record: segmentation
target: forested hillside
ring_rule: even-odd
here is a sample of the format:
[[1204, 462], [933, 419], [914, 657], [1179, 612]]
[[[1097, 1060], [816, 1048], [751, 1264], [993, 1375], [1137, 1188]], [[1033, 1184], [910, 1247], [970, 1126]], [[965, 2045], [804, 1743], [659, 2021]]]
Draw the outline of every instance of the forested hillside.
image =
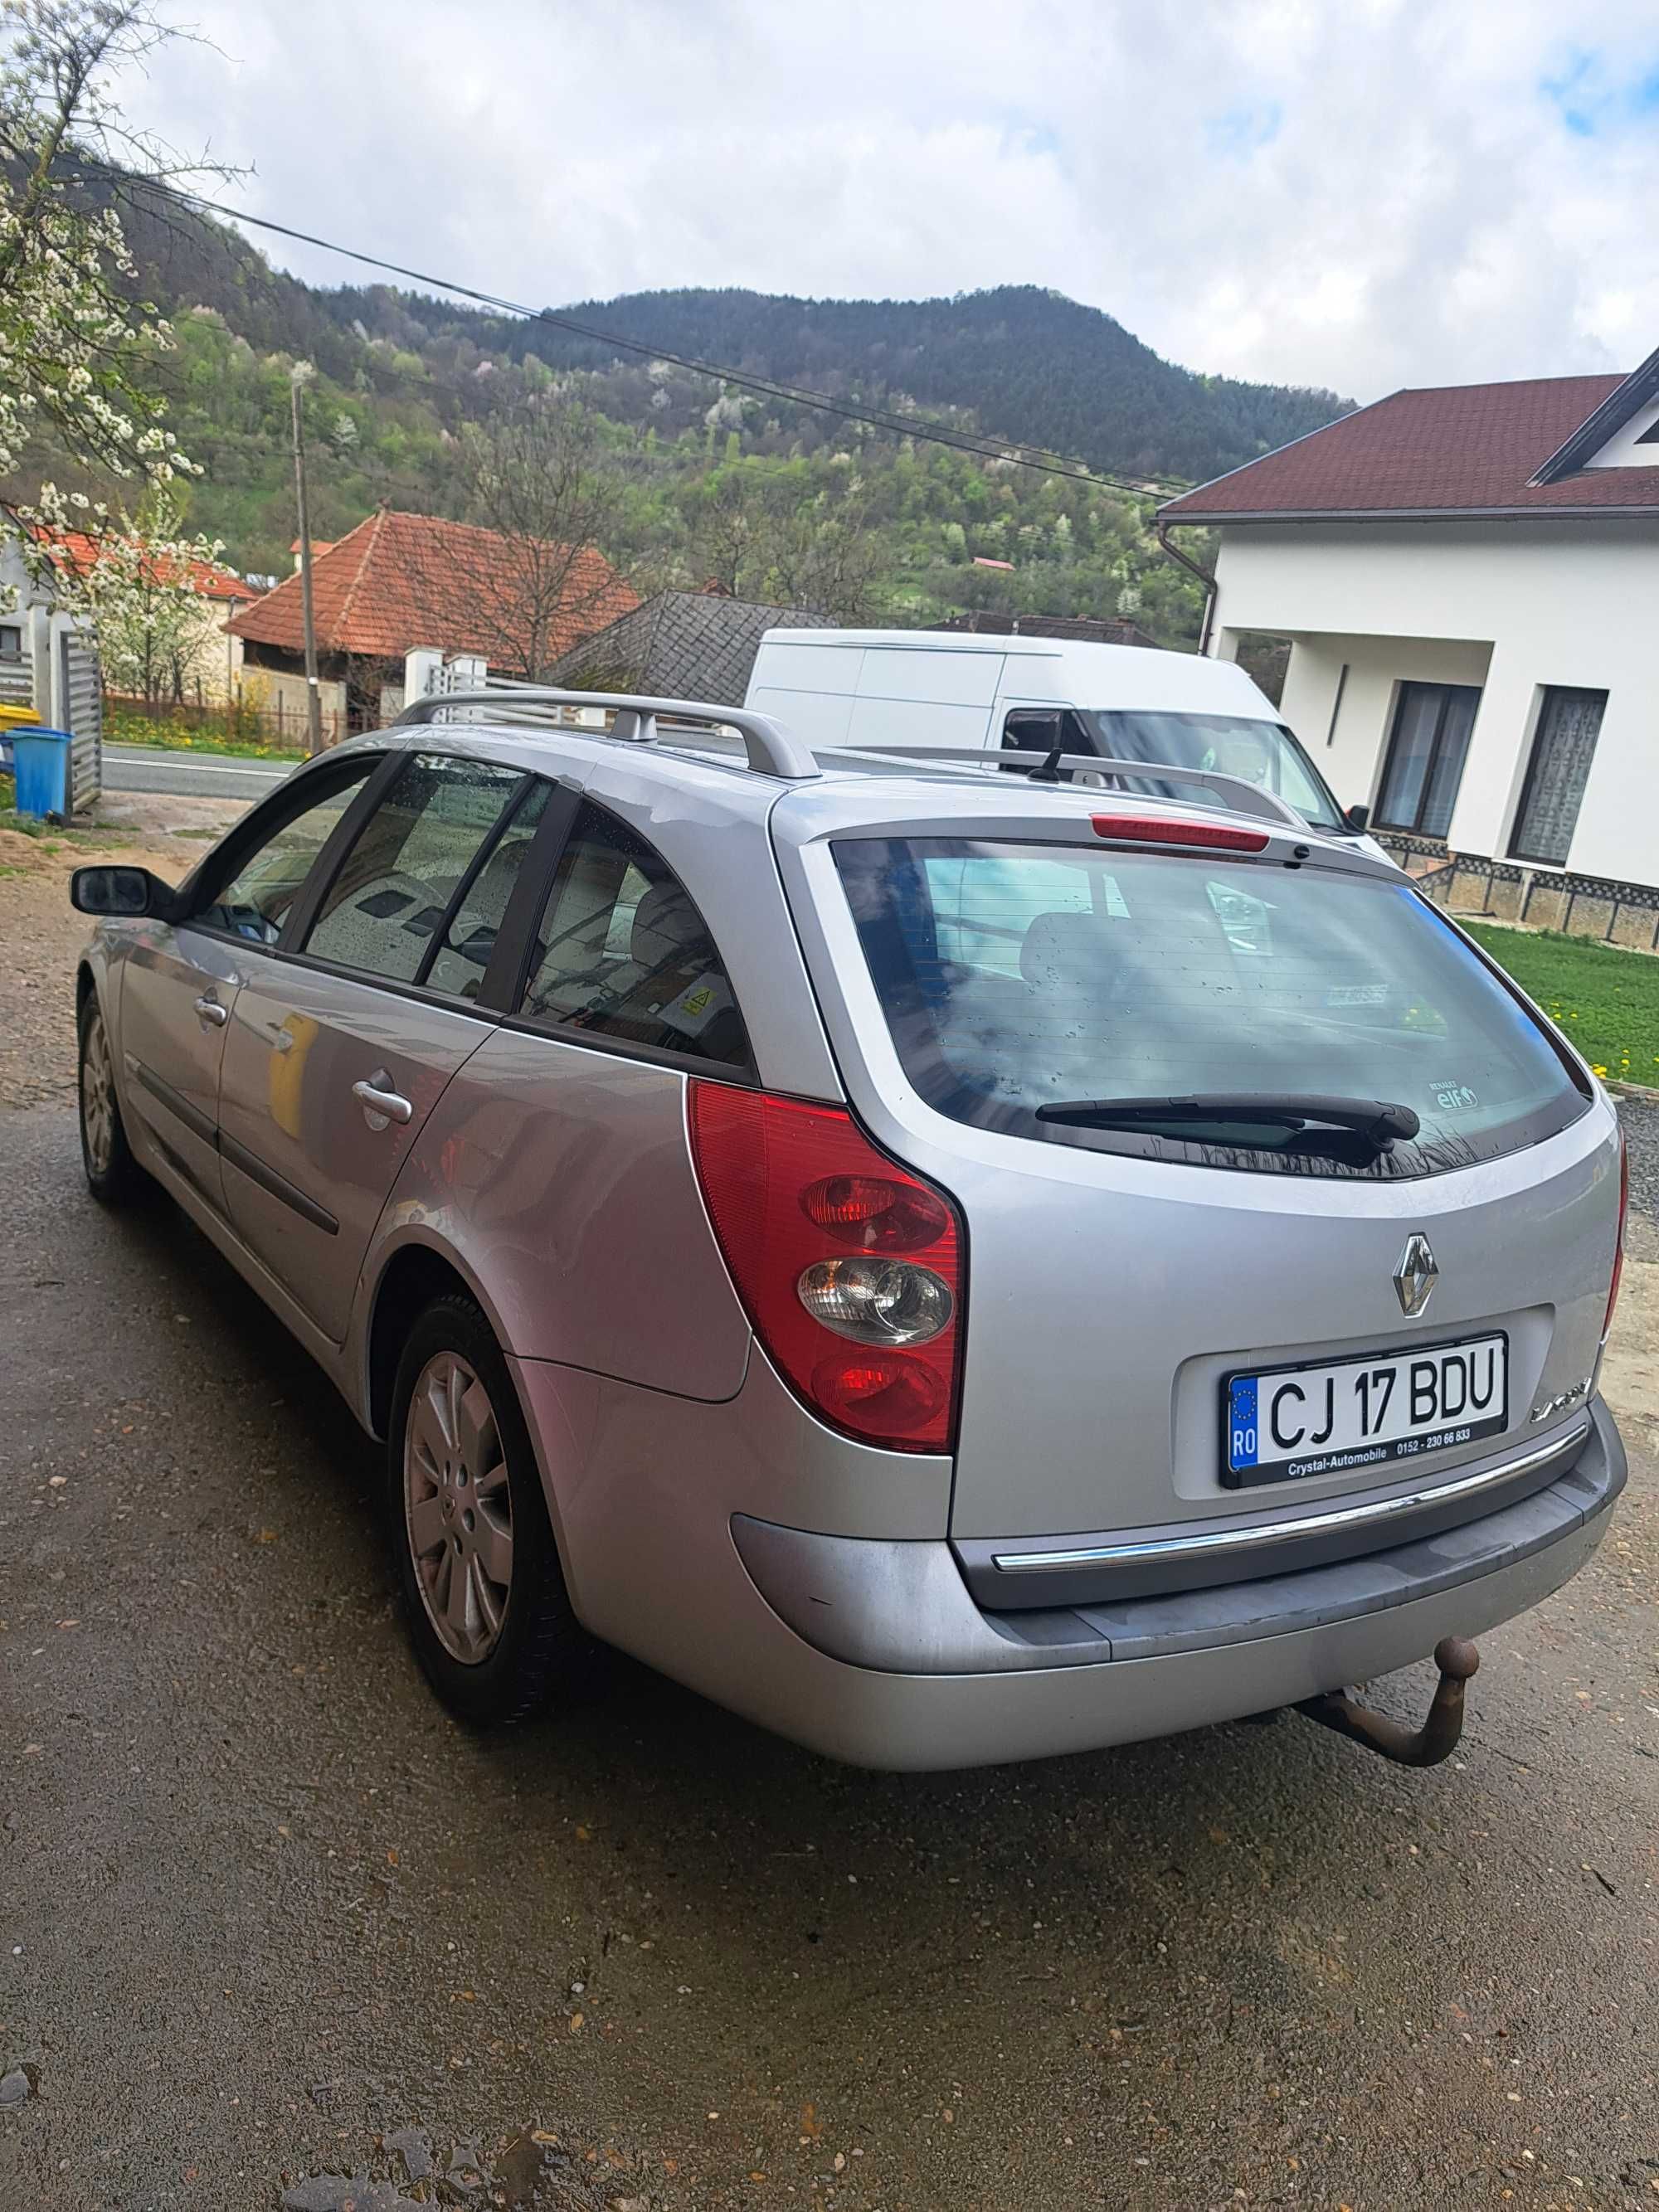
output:
[[[813, 301], [733, 289], [657, 291], [586, 303], [568, 311], [574, 319], [624, 338], [791, 383], [874, 398], [902, 393], [927, 410], [964, 409], [984, 431], [1049, 448], [1109, 471], [1165, 479], [1204, 480], [1330, 421], [1348, 404], [1331, 393], [1209, 378], [1167, 363], [1108, 315], [1050, 291], [1024, 286], [925, 301]], [[610, 349], [542, 325], [499, 325], [494, 341], [515, 356], [529, 351], [553, 365], [603, 370], [617, 357]], [[436, 327], [465, 328], [441, 303], [420, 302], [422, 319], [436, 312]], [[362, 315], [365, 295], [347, 291], [322, 301]]]
[[[664, 361], [387, 287], [317, 289], [275, 270], [236, 234], [177, 211], [146, 212], [143, 203], [121, 210], [144, 292], [173, 319], [177, 345], [155, 364], [183, 448], [204, 470], [188, 493], [190, 525], [224, 541], [228, 560], [249, 573], [284, 573], [294, 530], [288, 376], [296, 358], [317, 367], [306, 396], [314, 533], [337, 536], [379, 503], [480, 519], [467, 455], [492, 423], [538, 407], [580, 420], [592, 468], [605, 477], [604, 550], [641, 585], [718, 580], [744, 594], [813, 604], [842, 617], [921, 622], [975, 605], [1026, 614], [1128, 615], [1172, 643], [1189, 640], [1198, 619], [1198, 587], [1159, 553], [1146, 528], [1150, 499], [870, 428], [788, 401], [759, 398]], [[1147, 483], [1211, 475], [1331, 418], [1346, 404], [1332, 395], [1205, 379], [1163, 362], [1107, 315], [1032, 288], [919, 302], [811, 302], [729, 290], [635, 295], [572, 312], [621, 337], [892, 412], [916, 411], [978, 434], [1041, 446]], [[11, 491], [40, 477], [108, 495], [45, 450], [29, 455]]]

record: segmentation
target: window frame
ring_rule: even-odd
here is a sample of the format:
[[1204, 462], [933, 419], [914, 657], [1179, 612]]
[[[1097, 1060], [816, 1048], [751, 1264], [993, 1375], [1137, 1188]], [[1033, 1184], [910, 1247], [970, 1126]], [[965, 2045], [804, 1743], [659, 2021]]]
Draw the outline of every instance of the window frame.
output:
[[[252, 811], [204, 860], [185, 886], [191, 909], [179, 923], [263, 957], [497, 1024], [503, 1018], [516, 976], [580, 799], [580, 789], [552, 766], [531, 769], [483, 754], [455, 753], [447, 757], [517, 770], [521, 783], [474, 860], [483, 861], [537, 781], [550, 786], [550, 797], [513, 890], [477, 1000], [467, 1000], [413, 983], [374, 976], [300, 949], [329, 890], [364, 824], [416, 752], [437, 750], [428, 741], [418, 746], [394, 746], [383, 750], [325, 843], [275, 945], [259, 945], [200, 919], [198, 909], [211, 905], [247, 854], [313, 803], [322, 787], [346, 780], [344, 761], [308, 770]], [[463, 895], [473, 878], [471, 868], [459, 887]]]
[[[1524, 775], [1507, 842], [1506, 857], [1529, 866], [1570, 870], [1571, 848], [1593, 766], [1611, 693], [1607, 689], [1583, 685], [1542, 685]], [[1577, 696], [1601, 702], [1583, 792], [1568, 834], [1566, 854], [1559, 859], [1523, 850], [1521, 841], [1529, 805], [1535, 789], [1548, 717], [1555, 701]]]
[[[343, 839], [313, 899], [309, 878], [302, 899], [295, 902], [295, 916], [303, 915], [303, 929], [295, 923], [291, 945], [286, 927], [279, 948], [297, 963], [317, 971], [470, 1010], [480, 1002], [431, 988], [426, 978], [463, 899], [538, 781], [550, 781], [533, 771], [471, 754], [434, 753], [430, 745], [411, 746], [395, 754], [396, 769], [380, 787], [373, 807], [365, 807], [351, 836]], [[500, 769], [519, 778], [459, 880], [428, 943], [413, 977], [386, 977], [307, 950], [307, 942], [321, 914], [323, 903], [360, 836], [380, 805], [391, 798], [398, 782], [422, 755]], [[481, 1000], [494, 961], [494, 950], [480, 988]], [[322, 860], [331, 860], [326, 846], [318, 865], [320, 878]]]
[[308, 769], [289, 780], [237, 823], [179, 887], [188, 903], [178, 926], [191, 927], [218, 940], [271, 956], [282, 952], [301, 918], [307, 927], [318, 891], [331, 880], [350, 838], [369, 810], [373, 795], [390, 783], [389, 768], [400, 756], [390, 752], [374, 757], [368, 774], [319, 852], [274, 945], [255, 946], [250, 940], [204, 918], [246, 859], [331, 791], [349, 785], [363, 754], [354, 754]]
[[[586, 789], [576, 793], [544, 874], [534, 848], [520, 874], [513, 898], [526, 890], [534, 867], [539, 887], [530, 904], [502, 1026], [515, 1033], [720, 1081], [736, 1087], [761, 1087], [749, 1021], [738, 1002], [730, 973], [701, 906], [679, 872], [649, 837]], [[559, 867], [573, 839], [584, 805], [644, 846], [684, 894], [706, 930], [741, 1018], [748, 1058], [743, 1064], [712, 1059], [707, 1055], [653, 1046], [550, 1019], [528, 1018], [520, 1012], [528, 988], [538, 924], [552, 896]], [[501, 939], [516, 919], [510, 902]]]
[[[1454, 693], [1472, 692], [1475, 698], [1474, 717], [1478, 716], [1484, 685], [1460, 684], [1437, 679], [1401, 679], [1397, 685], [1390, 721], [1389, 737], [1376, 789], [1373, 828], [1410, 836], [1442, 836], [1422, 829], [1422, 817], [1435, 783]], [[1402, 716], [1408, 692], [1437, 691], [1441, 695], [1413, 817], [1409, 823], [1389, 818], [1383, 814], [1384, 800], [1403, 736]], [[1453, 796], [1454, 814], [1473, 737], [1474, 716], [1458, 779], [1458, 790]]]

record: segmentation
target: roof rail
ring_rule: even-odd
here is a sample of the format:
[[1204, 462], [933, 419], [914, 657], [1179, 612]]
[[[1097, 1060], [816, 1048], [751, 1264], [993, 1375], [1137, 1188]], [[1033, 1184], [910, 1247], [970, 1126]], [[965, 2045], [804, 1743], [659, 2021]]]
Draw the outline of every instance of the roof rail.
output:
[[819, 747], [818, 754], [839, 759], [867, 759], [907, 766], [939, 763], [1031, 775], [1048, 769], [1081, 770], [1122, 780], [1164, 777], [1215, 791], [1230, 811], [1246, 812], [1304, 831], [1310, 827], [1306, 818], [1278, 795], [1244, 778], [1218, 771], [1191, 769], [1179, 763], [1120, 760], [1086, 754], [1055, 754], [982, 749], [873, 745]]
[[642, 696], [569, 690], [534, 685], [503, 684], [427, 695], [408, 704], [397, 716], [394, 726], [432, 724], [450, 709], [483, 710], [478, 718], [490, 721], [569, 728], [573, 726], [549, 709], [601, 708], [614, 712], [609, 731], [578, 730], [574, 733], [646, 744], [659, 741], [659, 720], [700, 723], [732, 728], [742, 738], [750, 770], [788, 781], [805, 781], [823, 773], [814, 754], [775, 719], [743, 708]]

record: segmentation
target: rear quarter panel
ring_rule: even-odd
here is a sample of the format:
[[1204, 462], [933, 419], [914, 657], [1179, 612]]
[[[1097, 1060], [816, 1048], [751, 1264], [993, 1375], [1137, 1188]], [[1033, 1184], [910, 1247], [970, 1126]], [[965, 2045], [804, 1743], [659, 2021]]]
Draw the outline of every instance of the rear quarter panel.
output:
[[501, 1028], [477, 1051], [449, 1086], [404, 1169], [370, 1249], [367, 1279], [377, 1282], [398, 1247], [415, 1241], [452, 1254], [486, 1297], [506, 1352], [522, 1359], [552, 1360], [688, 1398], [717, 1401], [733, 1396], [744, 1383], [750, 1336], [703, 1210], [685, 1134], [684, 1075], [545, 1036]]

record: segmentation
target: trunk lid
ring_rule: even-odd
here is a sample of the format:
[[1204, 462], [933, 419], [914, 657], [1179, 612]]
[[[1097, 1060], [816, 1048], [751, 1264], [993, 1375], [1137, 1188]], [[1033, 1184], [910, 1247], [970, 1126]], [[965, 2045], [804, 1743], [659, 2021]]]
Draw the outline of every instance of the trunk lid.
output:
[[[969, 1288], [951, 1534], [961, 1542], [1157, 1528], [1315, 1510], [1330, 1499], [1425, 1484], [1582, 1417], [1598, 1356], [1618, 1224], [1618, 1132], [1610, 1107], [1533, 1010], [1398, 874], [1363, 856], [1275, 830], [1259, 854], [1102, 843], [1073, 794], [1055, 793], [1054, 811], [993, 827], [964, 818], [821, 833], [780, 852], [848, 1095], [878, 1140], [953, 1194], [966, 1221]], [[1110, 1122], [1112, 1100], [1313, 1094], [1403, 1103], [1421, 1119], [1419, 1135], [1379, 1154], [1321, 1126]], [[1229, 1377], [1311, 1367], [1310, 1394], [1281, 1401], [1280, 1443], [1239, 1480], [1228, 1467]], [[1402, 1398], [1362, 1447], [1284, 1468], [1359, 1376], [1389, 1366]], [[1412, 1362], [1477, 1340], [1486, 1366], [1432, 1367], [1451, 1419]], [[1058, 1127], [1038, 1107], [1103, 1100], [1105, 1127]], [[1498, 1371], [1504, 1404], [1464, 1420], [1463, 1394]], [[1395, 1435], [1413, 1389], [1419, 1417]]]

